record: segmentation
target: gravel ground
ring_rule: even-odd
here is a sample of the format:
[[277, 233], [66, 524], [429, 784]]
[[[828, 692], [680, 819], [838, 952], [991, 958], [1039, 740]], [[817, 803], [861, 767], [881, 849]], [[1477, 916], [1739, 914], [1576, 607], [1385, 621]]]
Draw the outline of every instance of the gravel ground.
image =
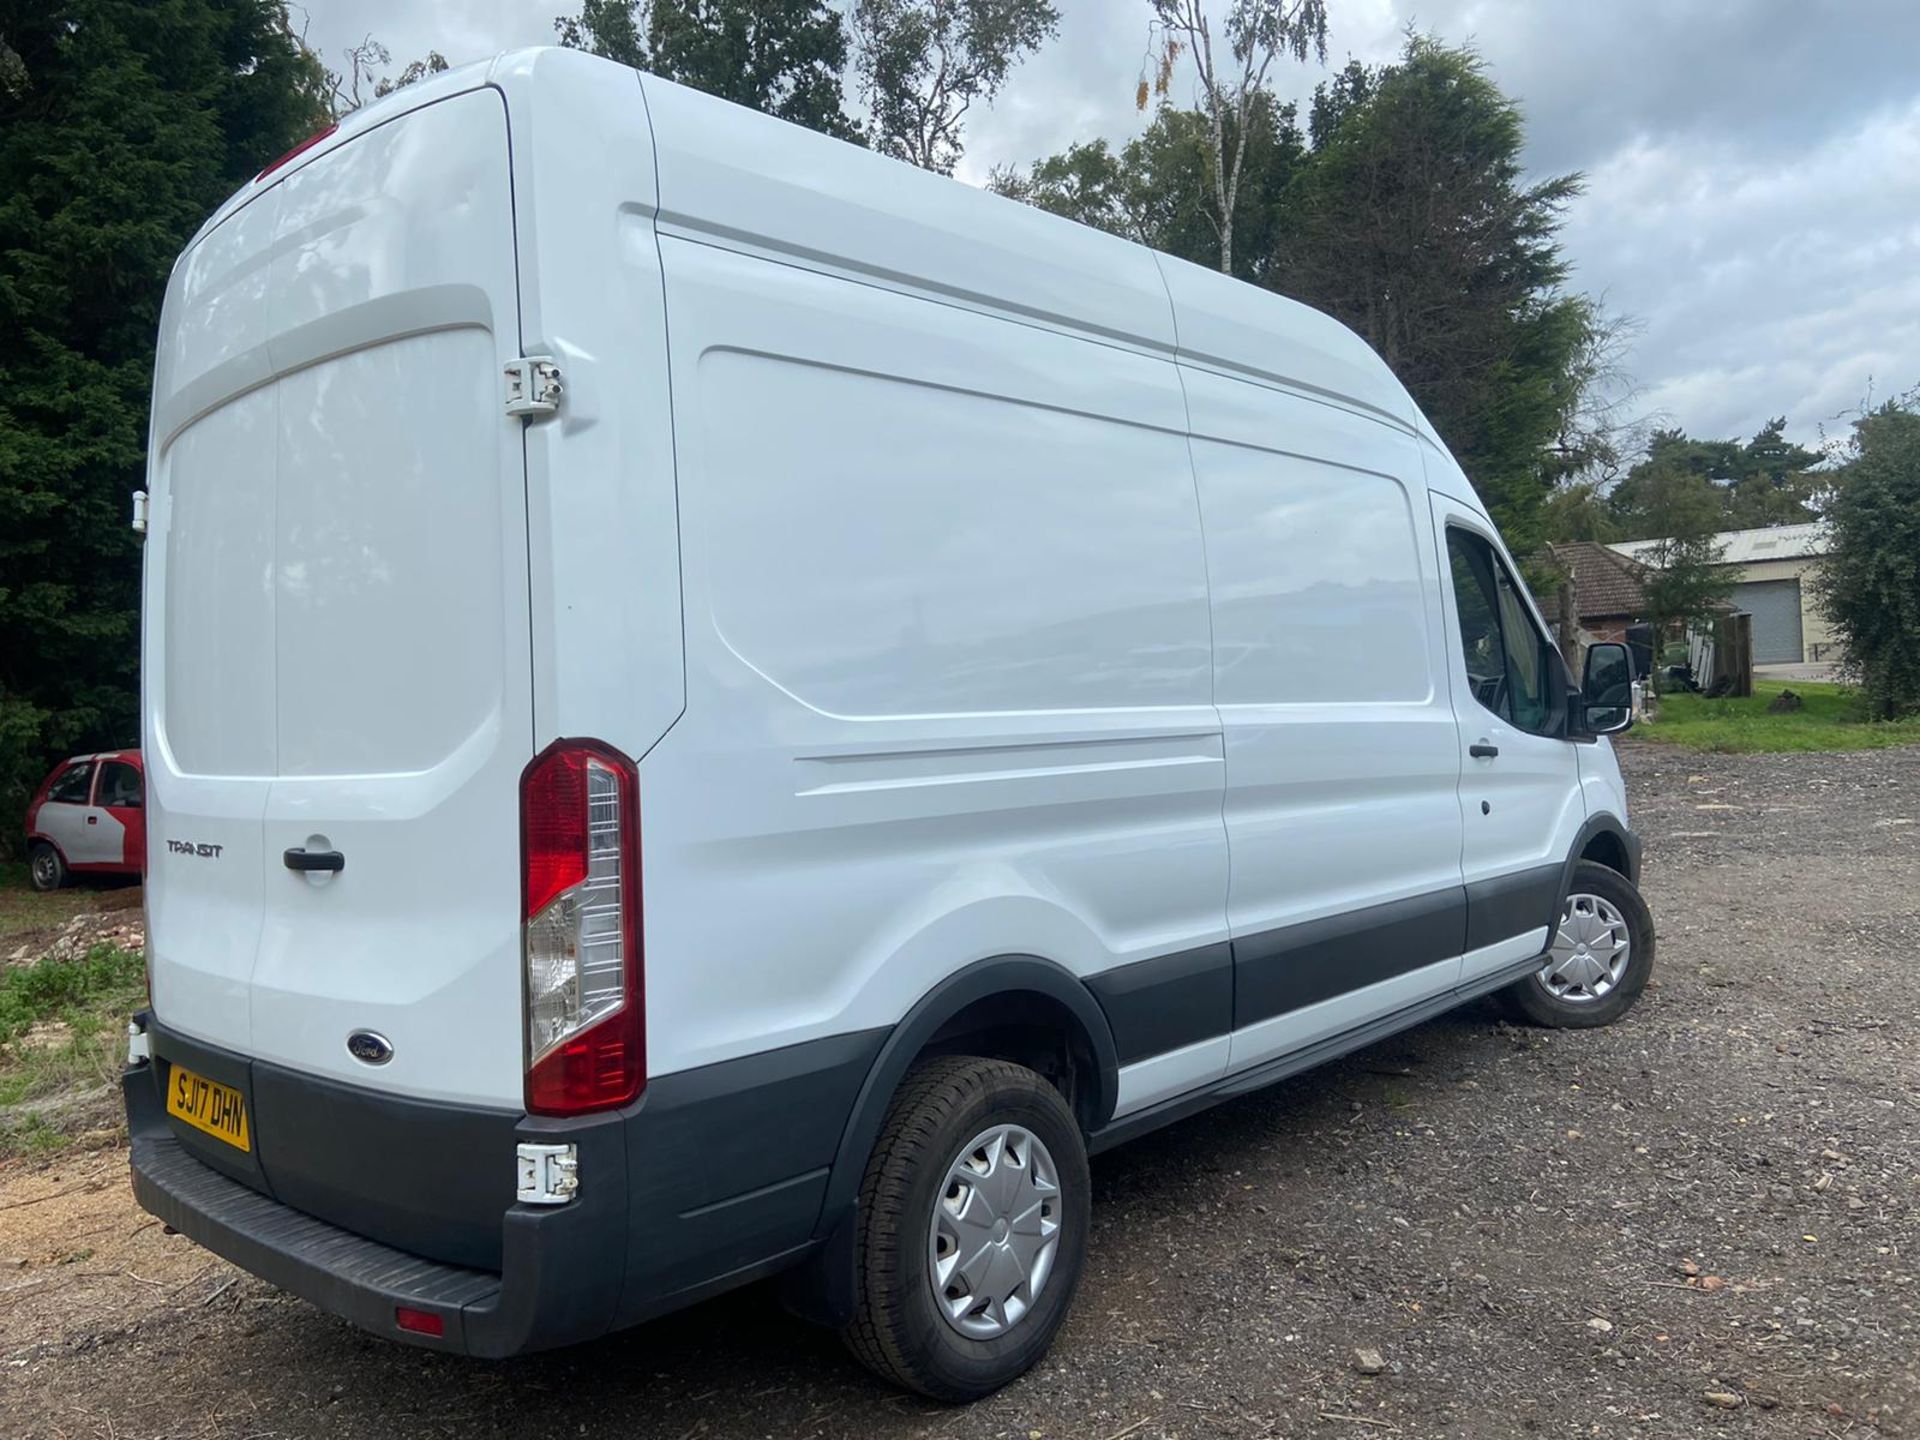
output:
[[[1649, 1436], [1887, 1436], [1920, 1433], [1920, 1177], [1920, 1059], [1912, 1029], [1920, 994], [1920, 750], [1726, 758], [1640, 743], [1623, 747], [1662, 945], [1654, 984], [1629, 1020], [1603, 1033], [1552, 1033], [1509, 1027], [1484, 1003], [1096, 1160], [1093, 1253], [1071, 1321], [1042, 1369], [985, 1403], [953, 1411], [890, 1393], [850, 1364], [831, 1337], [785, 1317], [755, 1290], [572, 1352], [491, 1365], [431, 1356], [372, 1340], [150, 1228], [66, 1286], [44, 1235], [24, 1268], [0, 1271], [0, 1432], [52, 1436], [476, 1435], [1092, 1437]], [[119, 1283], [117, 1311], [74, 1305], [81, 1286]], [[72, 1161], [85, 1196], [125, 1196]], [[7, 1188], [0, 1188], [0, 1264], [23, 1231], [7, 1232]], [[1360, 1349], [1378, 1351], [1383, 1373], [1361, 1374]]]

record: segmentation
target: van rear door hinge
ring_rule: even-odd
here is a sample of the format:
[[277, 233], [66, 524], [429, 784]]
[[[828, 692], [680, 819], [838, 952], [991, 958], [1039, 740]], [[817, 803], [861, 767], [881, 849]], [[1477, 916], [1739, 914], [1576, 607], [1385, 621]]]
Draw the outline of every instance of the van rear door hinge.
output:
[[553, 414], [557, 409], [563, 391], [561, 371], [551, 356], [530, 356], [511, 361], [504, 368], [506, 383], [505, 409], [508, 416], [536, 418]]

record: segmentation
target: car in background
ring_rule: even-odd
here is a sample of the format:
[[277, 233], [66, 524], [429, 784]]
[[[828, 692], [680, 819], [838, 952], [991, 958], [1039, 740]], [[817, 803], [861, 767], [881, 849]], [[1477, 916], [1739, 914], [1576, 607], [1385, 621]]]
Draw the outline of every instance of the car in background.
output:
[[38, 788], [26, 813], [30, 881], [36, 891], [59, 889], [71, 875], [141, 875], [145, 860], [144, 778], [141, 753], [137, 748], [72, 757], [54, 768]]

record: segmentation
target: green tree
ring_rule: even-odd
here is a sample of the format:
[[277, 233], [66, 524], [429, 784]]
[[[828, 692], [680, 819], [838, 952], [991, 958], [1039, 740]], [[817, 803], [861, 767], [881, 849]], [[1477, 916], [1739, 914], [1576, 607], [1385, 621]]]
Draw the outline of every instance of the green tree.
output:
[[397, 78], [382, 73], [392, 58], [387, 47], [367, 34], [359, 43], [344, 50], [346, 70], [336, 71], [326, 66], [318, 52], [312, 52], [313, 59], [322, 66], [328, 94], [328, 107], [334, 119], [339, 119], [377, 98], [383, 98], [396, 90], [448, 69], [450, 65], [440, 52], [430, 50], [427, 55], [406, 65]]
[[562, 44], [583, 49], [840, 138], [860, 139], [859, 125], [844, 112], [841, 77], [850, 56], [846, 28], [839, 14], [821, 0], [586, 0], [580, 14], [555, 18], [555, 27]]
[[962, 153], [963, 122], [974, 101], [992, 100], [1017, 62], [1057, 32], [1058, 14], [1050, 0], [856, 0], [852, 14], [861, 89], [868, 108], [872, 141], [881, 151], [939, 173], [950, 174]]
[[396, 77], [383, 77], [375, 84], [375, 98], [383, 98], [397, 90], [416, 83], [432, 75], [445, 72], [450, 68], [449, 63], [438, 50], [429, 50], [426, 56], [408, 63]]
[[1104, 138], [1074, 144], [1065, 151], [1036, 161], [1024, 172], [1016, 166], [997, 166], [989, 178], [989, 190], [1057, 215], [1146, 244], [1157, 244], [1146, 209], [1147, 200], [1124, 152], [1116, 153]]
[[1920, 710], [1920, 414], [1911, 397], [1905, 402], [1888, 402], [1855, 421], [1851, 446], [1828, 511], [1833, 541], [1816, 584], [1823, 604], [1845, 641], [1847, 668], [1860, 685], [1870, 713], [1875, 719], [1891, 719]]
[[994, 179], [1002, 192], [1203, 264], [1221, 261], [1218, 156], [1239, 156], [1230, 273], [1316, 306], [1353, 327], [1381, 354], [1445, 439], [1515, 548], [1533, 554], [1547, 535], [1546, 501], [1556, 486], [1610, 477], [1633, 427], [1623, 420], [1618, 356], [1631, 328], [1563, 287], [1569, 272], [1557, 239], [1565, 205], [1580, 192], [1578, 175], [1525, 184], [1521, 162], [1525, 126], [1517, 107], [1487, 78], [1475, 53], [1415, 36], [1395, 65], [1349, 66], [1316, 90], [1304, 135], [1294, 110], [1261, 89], [1235, 96], [1246, 110], [1160, 107], [1144, 133], [1118, 151], [1098, 140]]
[[1137, 109], [1146, 110], [1153, 96], [1168, 97], [1175, 72], [1183, 58], [1191, 60], [1199, 86], [1198, 112], [1203, 118], [1203, 173], [1217, 244], [1215, 263], [1225, 273], [1236, 274], [1235, 251], [1246, 153], [1255, 128], [1250, 122], [1255, 105], [1272, 102], [1266, 81], [1274, 61], [1284, 53], [1302, 62], [1311, 53], [1326, 61], [1327, 6], [1324, 0], [1230, 0], [1224, 14], [1225, 53], [1216, 52], [1209, 5], [1203, 0], [1149, 0], [1153, 42], [1149, 57], [1152, 76], [1142, 75], [1136, 94]]
[[[326, 121], [324, 75], [294, 36], [277, 0], [50, 0], [42, 5], [8, 7], [0, 45], [15, 61], [0, 68], [0, 396], [0, 814], [17, 817], [28, 792], [55, 758], [76, 749], [132, 743], [137, 739], [139, 541], [129, 528], [130, 493], [141, 486], [158, 312], [174, 259], [209, 212], [268, 161]], [[0, 846], [17, 843], [18, 823], [0, 824]]]
[[[1824, 457], [1785, 438], [1786, 418], [1771, 418], [1750, 440], [1700, 440], [1678, 429], [1657, 431], [1649, 442], [1647, 459], [1665, 466], [1684, 469], [1711, 482], [1722, 499], [1722, 529], [1757, 528], [1815, 520], [1833, 482], [1834, 474], [1822, 468]], [[1632, 536], [1641, 521], [1634, 513], [1634, 494], [1629, 490], [1615, 496], [1619, 517]]]
[[1618, 489], [1631, 493], [1640, 520], [1636, 531], [1656, 542], [1636, 557], [1653, 572], [1643, 588], [1657, 636], [1665, 640], [1676, 630], [1709, 619], [1733, 591], [1734, 575], [1722, 562], [1724, 551], [1717, 537], [1724, 515], [1722, 495], [1707, 476], [1664, 458], [1650, 458], [1635, 466]]
[[636, 0], [584, 0], [583, 8], [578, 15], [554, 17], [555, 30], [562, 46], [584, 50], [634, 68], [645, 68], [647, 64], [646, 18]]
[[1521, 159], [1525, 128], [1519, 108], [1488, 78], [1476, 53], [1414, 36], [1397, 63], [1375, 69], [1352, 64], [1316, 93], [1310, 116], [1311, 155], [1293, 177], [1284, 198], [1269, 283], [1347, 323], [1368, 341], [1403, 382], [1450, 447], [1515, 549], [1531, 554], [1545, 536], [1541, 508], [1553, 481], [1566, 471], [1563, 452], [1591, 376], [1588, 361], [1604, 322], [1589, 298], [1563, 290], [1569, 269], [1557, 242], [1564, 208], [1581, 190], [1577, 174], [1526, 184]]
[[1807, 522], [1816, 519], [1833, 477], [1821, 468], [1824, 457], [1785, 438], [1786, 417], [1775, 417], [1739, 449], [1727, 485], [1728, 528], [1750, 528]]
[[1607, 497], [1596, 482], [1581, 480], [1562, 485], [1550, 492], [1542, 507], [1542, 526], [1547, 539], [1552, 542], [1587, 541], [1610, 543], [1622, 537]]
[[[1115, 153], [1103, 139], [1074, 146], [1061, 154], [1036, 161], [1027, 172], [1001, 171], [994, 176], [993, 188], [1047, 210], [1122, 235], [1197, 264], [1217, 266], [1220, 240], [1207, 184], [1211, 122], [1201, 111], [1161, 106], [1143, 134]], [[1257, 283], [1272, 283], [1282, 197], [1307, 152], [1293, 106], [1280, 104], [1264, 91], [1247, 110], [1248, 144], [1239, 148], [1237, 129], [1229, 132], [1230, 142], [1242, 155], [1235, 275]]]

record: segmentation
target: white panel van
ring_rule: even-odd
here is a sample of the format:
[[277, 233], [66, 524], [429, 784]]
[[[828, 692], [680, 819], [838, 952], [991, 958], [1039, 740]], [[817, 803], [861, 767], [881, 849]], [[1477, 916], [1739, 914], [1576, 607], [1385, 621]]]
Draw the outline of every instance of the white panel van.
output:
[[1625, 650], [1596, 645], [1575, 685], [1472, 487], [1385, 365], [1340, 324], [1268, 292], [580, 53], [535, 49], [432, 78], [367, 108], [265, 171], [206, 223], [174, 270], [162, 321], [153, 404], [144, 648], [152, 999], [125, 1082], [139, 1202], [216, 1253], [376, 1333], [488, 1357], [589, 1339], [764, 1276], [886, 1377], [947, 1400], [985, 1394], [1035, 1363], [1063, 1320], [1087, 1251], [1090, 1154], [1497, 990], [1538, 1023], [1587, 1027], [1620, 1018], [1648, 980], [1655, 948], [1609, 732], [1627, 724]]

